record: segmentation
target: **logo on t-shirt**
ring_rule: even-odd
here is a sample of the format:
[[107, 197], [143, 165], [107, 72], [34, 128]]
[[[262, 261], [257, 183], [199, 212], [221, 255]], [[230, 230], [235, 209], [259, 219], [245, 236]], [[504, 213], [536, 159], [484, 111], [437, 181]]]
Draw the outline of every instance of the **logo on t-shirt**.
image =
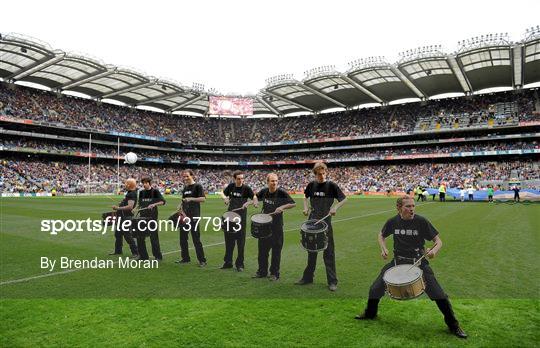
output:
[[408, 229], [407, 230], [403, 229], [395, 229], [394, 234], [397, 235], [417, 236], [419, 235], [418, 230], [414, 230]]
[[192, 194], [192, 191], [185, 191], [184, 193], [184, 197], [186, 195], [188, 195]]
[[274, 205], [274, 202], [271, 200], [269, 200], [265, 198], [264, 201], [264, 203], [272, 205]]
[[242, 195], [241, 193], [237, 192], [232, 192], [231, 195], [235, 197], [241, 197]]
[[320, 197], [324, 197], [325, 196], [325, 192], [314, 192], [314, 196]]

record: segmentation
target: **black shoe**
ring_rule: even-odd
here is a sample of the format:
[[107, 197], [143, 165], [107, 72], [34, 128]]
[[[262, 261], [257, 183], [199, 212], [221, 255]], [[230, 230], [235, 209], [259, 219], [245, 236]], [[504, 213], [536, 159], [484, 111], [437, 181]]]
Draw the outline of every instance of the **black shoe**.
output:
[[233, 268], [233, 265], [232, 264], [228, 264], [227, 263], [223, 264], [220, 268], [221, 269], [229, 269]]
[[254, 279], [259, 278], [264, 278], [268, 277], [265, 275], [261, 275], [261, 274], [257, 272], [256, 274], [251, 277], [252, 278]]
[[468, 336], [459, 325], [454, 327], [449, 328], [452, 333], [456, 336], [460, 338], [466, 339]]
[[185, 264], [190, 263], [190, 260], [189, 260], [179, 259], [181, 260], [176, 260], [175, 263], [180, 264]]
[[313, 282], [313, 280], [309, 281], [302, 278], [302, 279], [298, 280], [300, 281], [295, 282], [295, 285], [305, 285], [312, 284]]
[[112, 252], [107, 255], [121, 255], [124, 253], [120, 252], [121, 253], [114, 252]]
[[355, 316], [354, 319], [359, 320], [374, 320], [376, 318], [376, 314], [375, 316], [368, 316], [364, 311], [363, 313]]

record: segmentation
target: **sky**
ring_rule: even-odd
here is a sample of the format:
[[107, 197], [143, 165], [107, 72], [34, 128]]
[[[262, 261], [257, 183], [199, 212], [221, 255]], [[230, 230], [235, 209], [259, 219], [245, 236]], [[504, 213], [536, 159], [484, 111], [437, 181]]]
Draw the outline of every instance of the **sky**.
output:
[[458, 41], [483, 34], [508, 32], [512, 41], [522, 40], [526, 28], [540, 24], [540, 1], [421, 1], [313, 1], [280, 0], [266, 1], [231, 0], [223, 1], [198, 0], [194, 1], [138, 0], [124, 1], [104, 0], [82, 1], [3, 1], [1, 8], [0, 32], [23, 34], [46, 42], [53, 48], [97, 58], [106, 63], [129, 68], [147, 75], [176, 81], [185, 86], [191, 86], [193, 82], [204, 84], [207, 90], [214, 87], [219, 93], [252, 95], [264, 87], [266, 79], [279, 74], [293, 74], [298, 79], [304, 78], [304, 71], [323, 65], [335, 65], [338, 70], [345, 71], [350, 61], [371, 56], [385, 56], [388, 62], [397, 62], [399, 52], [421, 46], [441, 44], [445, 52], [455, 52]]

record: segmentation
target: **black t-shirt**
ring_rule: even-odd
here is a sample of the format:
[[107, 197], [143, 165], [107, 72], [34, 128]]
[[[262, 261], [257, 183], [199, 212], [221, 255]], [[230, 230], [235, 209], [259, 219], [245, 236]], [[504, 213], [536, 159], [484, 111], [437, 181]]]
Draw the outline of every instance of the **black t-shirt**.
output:
[[[126, 192], [124, 199], [120, 202], [119, 207], [124, 207], [128, 205], [128, 201], [132, 200], [134, 203], [133, 210], [137, 205], [137, 190], [135, 189], [136, 190], [131, 190]], [[132, 211], [119, 211], [121, 217], [122, 216], [131, 216], [133, 215]]]
[[[165, 203], [166, 202], [159, 190], [155, 188], [151, 188], [148, 190], [141, 190], [139, 193], [139, 198], [138, 203], [140, 208], [142, 209], [147, 207], [151, 204], [153, 204], [161, 201]], [[158, 208], [157, 206], [152, 209], [149, 209], [140, 211], [140, 216], [147, 217], [154, 219], [158, 219]]]
[[[184, 186], [182, 193], [182, 198], [190, 198], [205, 197], [204, 191], [202, 186], [198, 182], [193, 184]], [[183, 202], [182, 207], [186, 215], [190, 217], [200, 217], [200, 202]]]
[[425, 240], [433, 240], [439, 233], [429, 221], [420, 215], [416, 215], [410, 220], [403, 220], [399, 214], [386, 222], [382, 229], [382, 233], [383, 237], [387, 237], [393, 234], [394, 246], [394, 253], [406, 257], [418, 257], [422, 255], [424, 248]]
[[[230, 183], [223, 191], [224, 195], [228, 197], [230, 201], [228, 208], [228, 212], [229, 211], [242, 207], [249, 199], [253, 199], [254, 193], [252, 189], [248, 186], [244, 185], [237, 187], [235, 183]], [[245, 218], [247, 213], [247, 209], [243, 209], [236, 212]]]
[[310, 199], [311, 206], [313, 210], [310, 215], [310, 219], [319, 219], [327, 215], [334, 202], [334, 198], [340, 202], [347, 198], [337, 184], [331, 181], [327, 181], [320, 183], [316, 181], [311, 181], [306, 187], [304, 191], [305, 197]]
[[[283, 188], [278, 188], [275, 192], [271, 193], [268, 188], [264, 188], [257, 193], [257, 198], [263, 202], [263, 213], [268, 214], [274, 212], [276, 208], [286, 204], [291, 204], [295, 203], [291, 196]], [[283, 214], [276, 214], [272, 215], [273, 219], [272, 225], [275, 227], [279, 227], [283, 226]]]

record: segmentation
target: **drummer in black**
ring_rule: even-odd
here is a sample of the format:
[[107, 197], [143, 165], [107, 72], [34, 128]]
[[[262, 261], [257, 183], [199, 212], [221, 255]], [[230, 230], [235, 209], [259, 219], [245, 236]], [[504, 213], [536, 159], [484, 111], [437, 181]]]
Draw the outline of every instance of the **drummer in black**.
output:
[[[118, 206], [113, 206], [112, 208], [120, 219], [120, 223], [115, 226], [123, 226], [122, 222], [126, 219], [130, 219], [133, 215], [132, 210], [136, 207], [137, 201], [137, 188], [136, 179], [130, 178], [125, 181], [125, 187], [127, 191], [124, 198]], [[138, 251], [137, 246], [131, 234], [130, 228], [117, 228], [115, 231], [115, 250], [108, 255], [121, 255], [123, 244], [122, 238], [124, 238], [130, 247], [133, 257], [138, 257]]]
[[238, 247], [235, 263], [236, 270], [241, 273], [244, 269], [244, 251], [246, 235], [247, 213], [247, 207], [252, 203], [249, 201], [253, 200], [253, 203], [257, 204], [257, 199], [254, 195], [253, 190], [249, 186], [244, 184], [244, 173], [241, 171], [234, 171], [233, 176], [234, 182], [232, 182], [223, 190], [223, 198], [226, 205], [228, 205], [228, 211], [233, 211], [240, 215], [241, 219], [240, 224], [240, 230], [234, 233], [230, 233], [224, 232], [225, 244], [225, 250], [224, 263], [221, 269], [226, 269], [233, 268], [232, 258], [235, 245]]
[[[387, 221], [378, 236], [378, 240], [381, 250], [381, 256], [385, 259], [389, 258], [385, 240], [392, 234], [394, 242], [394, 259], [383, 267], [379, 275], [370, 288], [367, 307], [363, 313], [354, 318], [360, 320], [373, 319], [377, 316], [378, 304], [385, 292], [385, 284], [383, 280], [384, 273], [392, 267], [398, 264], [413, 264], [425, 253], [424, 246], [425, 240], [434, 242], [433, 247], [427, 251], [427, 258], [434, 258], [442, 246], [442, 241], [437, 230], [428, 220], [421, 216], [414, 214], [415, 204], [413, 197], [403, 196], [397, 199], [398, 214]], [[425, 291], [431, 300], [435, 301], [444, 318], [445, 322], [453, 334], [461, 338], [466, 338], [467, 334], [462, 330], [455, 316], [447, 295], [437, 281], [428, 261], [424, 258], [418, 266], [422, 270], [425, 284]]]
[[207, 264], [202, 244], [200, 238], [199, 226], [200, 222], [200, 204], [206, 200], [204, 191], [202, 186], [194, 181], [194, 173], [191, 169], [187, 169], [182, 172], [182, 179], [184, 183], [184, 187], [182, 191], [182, 196], [181, 209], [186, 214], [187, 220], [180, 228], [180, 239], [181, 259], [174, 262], [178, 263], [190, 263], [190, 258], [188, 244], [189, 233], [191, 233], [196, 254], [200, 267], [206, 266]]
[[[309, 219], [324, 219], [328, 226], [327, 234], [328, 240], [328, 245], [323, 254], [323, 259], [325, 263], [328, 287], [330, 291], [336, 291], [338, 281], [336, 273], [333, 231], [331, 223], [331, 217], [335, 215], [337, 211], [347, 200], [345, 195], [336, 183], [326, 180], [327, 172], [327, 166], [322, 162], [318, 162], [314, 165], [313, 172], [316, 176], [316, 180], [310, 182], [305, 189], [304, 194], [304, 215], [309, 215]], [[308, 261], [302, 277], [296, 284], [303, 285], [313, 283], [314, 273], [316, 265], [318, 252], [308, 252]], [[334, 199], [339, 202], [333, 207]], [[310, 213], [309, 203], [312, 207]]]
[[[258, 200], [263, 202], [263, 214], [272, 214], [273, 219], [271, 228], [272, 234], [269, 238], [262, 238], [258, 240], [258, 270], [252, 278], [263, 278], [268, 276], [269, 280], [276, 281], [280, 278], [280, 270], [281, 252], [283, 245], [283, 211], [297, 206], [291, 196], [282, 188], [278, 187], [278, 176], [274, 173], [267, 174], [267, 181], [268, 187], [259, 191], [256, 196]], [[269, 276], [268, 273], [268, 258], [271, 249], [272, 256]], [[255, 201], [253, 206], [258, 207]]]
[[[139, 192], [139, 200], [138, 202], [140, 211], [139, 216], [148, 218], [146, 223], [149, 235], [152, 248], [152, 254], [156, 260], [161, 261], [162, 259], [162, 255], [160, 247], [158, 232], [158, 206], [166, 204], [166, 202], [159, 190], [156, 188], [152, 187], [152, 181], [150, 177], [144, 177], [140, 180], [143, 184], [144, 189]], [[139, 259], [144, 260], [148, 260], [149, 258], [145, 242], [145, 235], [142, 234], [137, 237], [137, 244], [139, 252]], [[148, 223], [150, 220], [155, 221], [155, 225], [152, 223]]]

